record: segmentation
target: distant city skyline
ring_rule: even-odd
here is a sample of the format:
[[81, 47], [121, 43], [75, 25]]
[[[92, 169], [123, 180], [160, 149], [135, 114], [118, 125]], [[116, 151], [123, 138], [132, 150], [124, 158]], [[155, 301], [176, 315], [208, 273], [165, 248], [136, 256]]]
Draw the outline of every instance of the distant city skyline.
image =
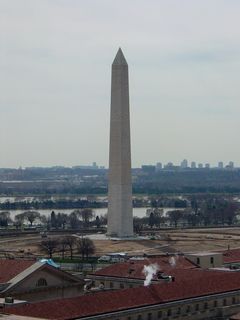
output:
[[118, 47], [122, 47], [130, 66], [130, 90], [132, 166], [139, 167], [144, 163], [170, 162], [179, 163], [185, 158], [190, 162], [216, 164], [220, 161], [227, 163], [232, 160], [236, 167], [240, 166], [239, 140], [240, 96], [239, 86], [240, 80], [240, 2], [233, 0], [193, 1], [139, 0], [115, 2], [110, 0], [97, 1], [55, 0], [2, 0], [0, 4], [0, 144], [1, 148], [0, 167], [20, 167], [41, 166], [46, 167], [58, 165], [71, 166], [90, 163], [94, 160], [102, 166], [108, 167], [110, 107], [110, 62]]
[[[167, 161], [166, 163], [158, 161], [157, 163], [143, 163], [138, 166], [140, 167], [132, 167], [135, 168], [140, 168], [145, 166], [148, 167], [154, 167], [158, 170], [165, 169], [163, 168], [170, 167], [178, 167], [183, 169], [188, 168], [218, 168], [222, 169], [227, 168], [240, 168], [232, 161], [228, 161], [225, 163], [221, 161], [219, 161], [216, 163], [203, 162], [193, 161], [189, 161], [185, 159], [178, 163], [175, 163], [171, 161]], [[108, 169], [108, 166], [104, 166], [100, 165], [95, 161], [94, 162], [87, 164], [77, 164], [73, 166], [69, 166], [53, 165], [47, 167], [51, 168], [57, 167], [61, 168], [62, 167], [66, 167], [77, 169], [75, 168], [82, 169]], [[39, 166], [29, 166], [25, 167], [21, 166], [15, 169], [19, 169], [32, 168], [36, 168]], [[2, 169], [4, 169], [4, 167], [0, 167]]]

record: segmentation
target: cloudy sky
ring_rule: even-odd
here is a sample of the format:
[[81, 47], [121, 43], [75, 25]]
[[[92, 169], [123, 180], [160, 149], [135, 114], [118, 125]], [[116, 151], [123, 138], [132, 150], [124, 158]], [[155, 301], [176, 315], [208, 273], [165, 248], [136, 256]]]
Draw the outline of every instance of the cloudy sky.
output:
[[184, 158], [198, 162], [210, 162], [213, 166], [219, 161], [227, 162], [231, 160], [240, 166], [239, 140], [240, 136], [240, 0], [123, 0], [119, 1], [107, 0], [0, 0], [0, 167], [71, 165], [89, 164], [95, 161], [100, 165], [108, 166], [108, 144], [109, 136], [111, 63], [120, 45], [129, 64], [130, 80], [130, 88], [132, 144], [132, 158], [133, 166], [171, 161], [178, 164]]

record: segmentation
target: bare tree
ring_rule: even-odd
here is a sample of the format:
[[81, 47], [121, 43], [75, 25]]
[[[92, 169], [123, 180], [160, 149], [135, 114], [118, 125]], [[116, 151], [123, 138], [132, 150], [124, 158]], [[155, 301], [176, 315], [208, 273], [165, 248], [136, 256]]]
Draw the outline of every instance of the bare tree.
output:
[[89, 227], [89, 223], [92, 218], [94, 217], [93, 210], [91, 209], [85, 208], [87, 209], [75, 210], [71, 213], [74, 214], [78, 217], [79, 217], [82, 222], [84, 227], [86, 228]]
[[67, 214], [63, 213], [58, 213], [56, 219], [57, 217], [57, 227], [60, 227], [61, 229], [65, 229], [65, 226], [67, 222], [68, 218]]
[[16, 227], [16, 229], [18, 229], [23, 225], [25, 218], [25, 216], [21, 213], [16, 215], [15, 214], [14, 220], [14, 224]]
[[10, 222], [12, 221], [10, 216], [10, 212], [8, 211], [4, 211], [0, 213], [0, 226], [5, 227], [7, 227]]
[[143, 219], [140, 218], [135, 216], [134, 218], [133, 216], [133, 227], [134, 231], [136, 234], [140, 234], [143, 229]]
[[84, 260], [84, 258], [88, 259], [89, 255], [92, 255], [95, 251], [95, 246], [92, 240], [88, 238], [79, 238], [77, 241], [77, 247], [78, 251], [81, 255], [83, 260]]
[[40, 219], [40, 213], [36, 211], [27, 211], [22, 213], [24, 217], [24, 219], [28, 221], [30, 224], [31, 227], [33, 223], [37, 218]]
[[74, 210], [76, 211], [71, 212], [69, 216], [68, 217], [69, 223], [71, 228], [74, 229], [78, 229], [80, 227], [79, 214], [79, 210]]
[[160, 225], [163, 219], [163, 209], [155, 207], [151, 207], [153, 208], [149, 210], [147, 210], [146, 214], [149, 218], [149, 221], [148, 223], [152, 229], [154, 225], [160, 227]]
[[76, 242], [76, 238], [72, 236], [65, 236], [64, 239], [65, 237], [65, 242], [69, 249], [70, 251], [70, 255], [72, 261], [73, 258], [73, 252]]
[[50, 238], [46, 240], [43, 240], [41, 243], [42, 248], [48, 253], [50, 259], [51, 258], [52, 258], [53, 253], [57, 251], [58, 245], [58, 240], [52, 238]]
[[94, 217], [93, 210], [88, 208], [84, 209], [83, 209], [79, 211], [78, 210], [78, 214], [81, 219], [83, 222], [84, 227], [88, 227], [89, 225], [90, 220]]
[[30, 224], [31, 227], [33, 223], [38, 217], [40, 220], [40, 213], [36, 211], [25, 211], [15, 216], [15, 223], [17, 226], [21, 226], [26, 221], [28, 221]]
[[48, 227], [46, 226], [50, 223], [49, 218], [44, 215], [40, 215], [39, 220], [41, 224], [45, 227]]
[[177, 226], [179, 221], [183, 216], [183, 214], [181, 210], [172, 210], [174, 211], [170, 211], [168, 214], [170, 221], [174, 223], [175, 229]]
[[108, 219], [107, 214], [106, 212], [104, 215], [100, 216], [101, 225], [105, 226], [106, 224], [107, 226], [107, 217]]
[[59, 250], [62, 254], [62, 259], [66, 258], [65, 257], [65, 253], [67, 249], [68, 245], [66, 241], [66, 238], [64, 237], [60, 237], [58, 240], [58, 246]]

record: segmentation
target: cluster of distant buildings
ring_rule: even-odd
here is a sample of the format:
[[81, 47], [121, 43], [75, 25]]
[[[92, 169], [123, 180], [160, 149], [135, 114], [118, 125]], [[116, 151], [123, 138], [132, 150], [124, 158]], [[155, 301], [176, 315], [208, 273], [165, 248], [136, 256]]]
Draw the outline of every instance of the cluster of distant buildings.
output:
[[[164, 169], [204, 169], [202, 168], [208, 169], [212, 168], [217, 169], [233, 169], [234, 167], [234, 162], [230, 161], [226, 164], [225, 164], [221, 161], [218, 162], [217, 166], [212, 167], [210, 163], [198, 163], [194, 161], [192, 161], [189, 163], [187, 159], [183, 159], [179, 165], [175, 165], [173, 162], [169, 162], [165, 164], [160, 163], [162, 162], [157, 162], [156, 165], [142, 165], [142, 169], [147, 168], [151, 169], [151, 168], [156, 170], [154, 171], [158, 171]], [[73, 169], [96, 169], [94, 170], [101, 169], [105, 169], [105, 167], [103, 166], [98, 166], [96, 162], [93, 162], [92, 165], [84, 165], [74, 166]]]
[[71, 168], [76, 169], [91, 169], [95, 170], [100, 169], [105, 169], [105, 167], [103, 166], [98, 166], [96, 162], [93, 162], [92, 165], [84, 165], [74, 166]]
[[175, 165], [173, 162], [169, 162], [165, 164], [160, 163], [162, 162], [157, 162], [156, 165], [142, 165], [142, 170], [147, 172], [157, 172], [163, 170], [178, 170], [197, 169], [234, 169], [234, 162], [229, 160], [229, 164], [225, 164], [221, 161], [218, 162], [217, 166], [215, 166], [211, 167], [210, 163], [204, 163], [206, 164], [200, 163], [196, 163], [198, 162], [192, 161], [190, 164], [187, 159], [183, 159], [179, 165]]

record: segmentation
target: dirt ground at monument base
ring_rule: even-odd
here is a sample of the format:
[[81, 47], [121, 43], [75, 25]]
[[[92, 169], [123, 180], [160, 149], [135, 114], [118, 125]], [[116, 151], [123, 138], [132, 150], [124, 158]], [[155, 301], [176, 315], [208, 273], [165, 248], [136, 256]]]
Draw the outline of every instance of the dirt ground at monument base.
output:
[[125, 252], [131, 255], [152, 254], [156, 254], [176, 252], [185, 252], [208, 251], [221, 251], [230, 248], [236, 248], [240, 247], [240, 228], [229, 228], [227, 229], [201, 229], [175, 230], [158, 232], [153, 236], [149, 236], [150, 240], [135, 240], [131, 241], [123, 240], [117, 241], [99, 240], [95, 240], [96, 252], [99, 256], [110, 252]]
[[[97, 239], [93, 240], [96, 248], [95, 255], [99, 256], [110, 253], [125, 252], [129, 255], [158, 254], [164, 253], [179, 252], [214, 251], [225, 250], [229, 248], [236, 248], [240, 247], [240, 228], [235, 228], [189, 229], [179, 230], [181, 229], [157, 231], [147, 235], [148, 239], [122, 240], [112, 240], [108, 239], [102, 240]], [[12, 238], [14, 237], [0, 237], [0, 252], [2, 257], [10, 255], [14, 257], [29, 256], [33, 256], [38, 257], [47, 255], [42, 250], [40, 245], [42, 240], [43, 240], [40, 235], [25, 235]], [[49, 237], [57, 238], [64, 235], [60, 234], [47, 236]]]

